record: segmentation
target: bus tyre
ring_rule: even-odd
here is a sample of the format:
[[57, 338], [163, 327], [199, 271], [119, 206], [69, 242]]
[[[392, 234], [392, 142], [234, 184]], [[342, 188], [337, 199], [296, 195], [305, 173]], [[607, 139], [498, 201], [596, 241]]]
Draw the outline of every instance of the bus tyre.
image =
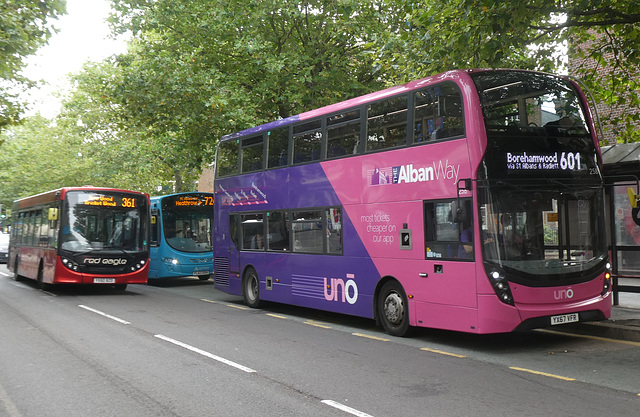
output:
[[243, 283], [243, 297], [246, 305], [252, 308], [258, 308], [261, 303], [259, 297], [259, 280], [258, 276], [256, 272], [253, 268], [249, 268], [246, 272], [244, 276]]
[[38, 289], [43, 290], [47, 290], [49, 286], [48, 284], [44, 283], [43, 278], [43, 268], [41, 264], [39, 268], [38, 267], [37, 283], [36, 285]]
[[408, 335], [410, 330], [407, 298], [405, 292], [400, 284], [396, 281], [390, 281], [384, 284], [377, 301], [378, 311], [378, 316], [386, 332], [391, 335], [400, 337]]
[[15, 281], [21, 281], [24, 279], [19, 275], [18, 270], [18, 259], [17, 256], [13, 265], [14, 269], [14, 273], [13, 278]]

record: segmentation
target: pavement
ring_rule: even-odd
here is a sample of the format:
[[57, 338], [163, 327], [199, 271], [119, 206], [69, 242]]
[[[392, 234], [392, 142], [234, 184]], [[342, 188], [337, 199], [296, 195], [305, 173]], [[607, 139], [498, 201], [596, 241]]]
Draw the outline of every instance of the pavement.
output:
[[[613, 306], [610, 320], [594, 322], [584, 322], [559, 326], [557, 330], [577, 334], [615, 339], [633, 342], [640, 342], [640, 293], [624, 292], [619, 292], [619, 304]], [[636, 285], [640, 286], [640, 281]]]

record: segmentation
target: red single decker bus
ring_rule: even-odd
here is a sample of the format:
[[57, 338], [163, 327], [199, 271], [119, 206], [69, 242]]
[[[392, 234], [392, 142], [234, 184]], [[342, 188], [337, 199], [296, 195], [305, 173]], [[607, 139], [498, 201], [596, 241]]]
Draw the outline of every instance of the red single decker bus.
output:
[[12, 211], [13, 225], [10, 239], [8, 268], [13, 272], [16, 280], [24, 278], [36, 280], [39, 288], [52, 284], [92, 284], [111, 285], [120, 290], [124, 290], [128, 284], [147, 284], [149, 253], [149, 195], [133, 191], [85, 186], [63, 188], [14, 201]]

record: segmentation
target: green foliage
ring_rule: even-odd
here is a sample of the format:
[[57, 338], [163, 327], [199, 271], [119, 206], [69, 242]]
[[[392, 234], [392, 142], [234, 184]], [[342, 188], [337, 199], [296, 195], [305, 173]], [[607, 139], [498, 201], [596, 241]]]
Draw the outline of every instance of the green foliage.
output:
[[[369, 36], [379, 36], [388, 29], [383, 19], [389, 19], [389, 13], [383, 15], [373, 2], [321, 0], [303, 2], [250, 0], [243, 2], [220, 0], [160, 0], [156, 1], [114, 0], [113, 26], [121, 32], [130, 31], [136, 35], [128, 53], [112, 63], [117, 77], [108, 80], [109, 86], [104, 85], [103, 96], [116, 111], [121, 135], [126, 127], [127, 140], [135, 140], [137, 149], [148, 151], [145, 159], [160, 172], [173, 172], [176, 181], [191, 177], [213, 161], [216, 140], [225, 134], [372, 91], [385, 85], [380, 78], [372, 75], [372, 57], [364, 47]], [[82, 82], [92, 82], [93, 75]]]
[[[537, 0], [454, 0], [417, 2], [406, 0], [388, 0], [391, 6], [406, 12], [406, 23], [370, 47], [377, 52], [377, 60], [381, 72], [406, 80], [434, 74], [454, 68], [507, 67], [561, 72], [567, 69], [558, 52], [561, 46], [583, 44], [583, 49], [570, 49], [570, 59], [591, 58], [597, 62], [596, 66], [580, 65], [573, 74], [579, 77], [593, 90], [596, 101], [616, 108], [624, 104], [630, 109], [638, 109], [640, 88], [640, 2], [633, 0], [617, 0], [605, 2], [598, 0], [557, 1]], [[618, 128], [622, 140], [640, 140], [640, 132], [633, 126], [640, 124], [640, 112], [632, 110], [617, 116], [613, 113], [607, 121]]]
[[3, 131], [0, 136], [4, 141], [0, 155], [0, 203], [9, 208], [13, 200], [64, 186], [79, 186], [92, 183], [96, 178], [91, 176], [92, 161], [87, 158], [82, 152], [82, 138], [52, 125], [50, 121], [40, 116], [25, 119], [20, 125], [10, 127]]
[[[565, 70], [560, 46], [588, 41], [588, 48], [570, 50], [573, 59], [590, 58], [598, 65], [579, 67], [575, 73], [592, 89], [598, 101], [614, 106], [629, 105], [633, 109], [640, 107], [638, 88], [640, 53], [640, 3], [633, 0], [557, 0], [448, 0], [415, 2], [407, 0], [245, 0], [111, 0], [114, 12], [110, 19], [114, 32], [133, 34], [128, 53], [85, 66], [73, 79], [76, 88], [66, 99], [62, 112], [53, 125], [35, 117], [1, 135], [0, 179], [3, 183], [0, 202], [63, 185], [95, 184], [154, 192], [155, 187], [174, 183], [177, 191], [191, 190], [199, 172], [213, 161], [215, 146], [220, 136], [263, 123], [286, 117], [392, 85], [456, 68], [489, 67], [513, 67], [557, 72]], [[5, 80], [16, 80], [24, 58], [51, 35], [50, 20], [63, 12], [64, 1], [0, 1], [9, 11], [1, 16], [0, 48], [4, 61], [0, 65]], [[640, 119], [640, 114], [629, 112], [609, 118], [625, 140], [638, 140], [639, 130], [630, 128]], [[0, 129], [16, 117], [16, 102], [0, 86]], [[14, 17], [39, 7], [33, 27]], [[11, 32], [24, 41], [8, 47]], [[610, 68], [603, 78], [603, 66]]]
[[66, 12], [66, 1], [60, 0], [0, 0], [0, 130], [17, 122], [24, 106], [18, 99], [19, 92], [32, 86], [34, 83], [22, 76], [21, 72], [25, 65], [25, 58], [35, 53], [37, 49], [46, 43], [54, 31], [50, 22]]

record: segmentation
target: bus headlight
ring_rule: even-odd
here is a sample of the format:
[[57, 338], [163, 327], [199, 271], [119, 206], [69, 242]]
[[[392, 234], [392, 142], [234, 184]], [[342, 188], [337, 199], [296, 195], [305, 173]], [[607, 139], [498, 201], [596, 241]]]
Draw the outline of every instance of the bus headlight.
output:
[[79, 268], [79, 265], [75, 262], [70, 259], [62, 257], [61, 260], [64, 266], [73, 271], [77, 272]]
[[491, 278], [491, 282], [496, 293], [499, 299], [503, 302], [510, 305], [514, 305], [513, 297], [509, 285], [508, 281], [504, 275], [500, 271], [494, 270], [489, 274]]
[[146, 262], [145, 260], [138, 261], [135, 265], [131, 266], [131, 271], [136, 271], [143, 268]]
[[164, 262], [171, 265], [178, 265], [179, 263], [178, 259], [173, 258], [169, 257], [165, 257], [164, 259], [163, 257], [163, 262]]
[[603, 285], [603, 289], [601, 295], [604, 296], [611, 290], [612, 286], [611, 264], [607, 262], [606, 266], [606, 270], [604, 276]]

